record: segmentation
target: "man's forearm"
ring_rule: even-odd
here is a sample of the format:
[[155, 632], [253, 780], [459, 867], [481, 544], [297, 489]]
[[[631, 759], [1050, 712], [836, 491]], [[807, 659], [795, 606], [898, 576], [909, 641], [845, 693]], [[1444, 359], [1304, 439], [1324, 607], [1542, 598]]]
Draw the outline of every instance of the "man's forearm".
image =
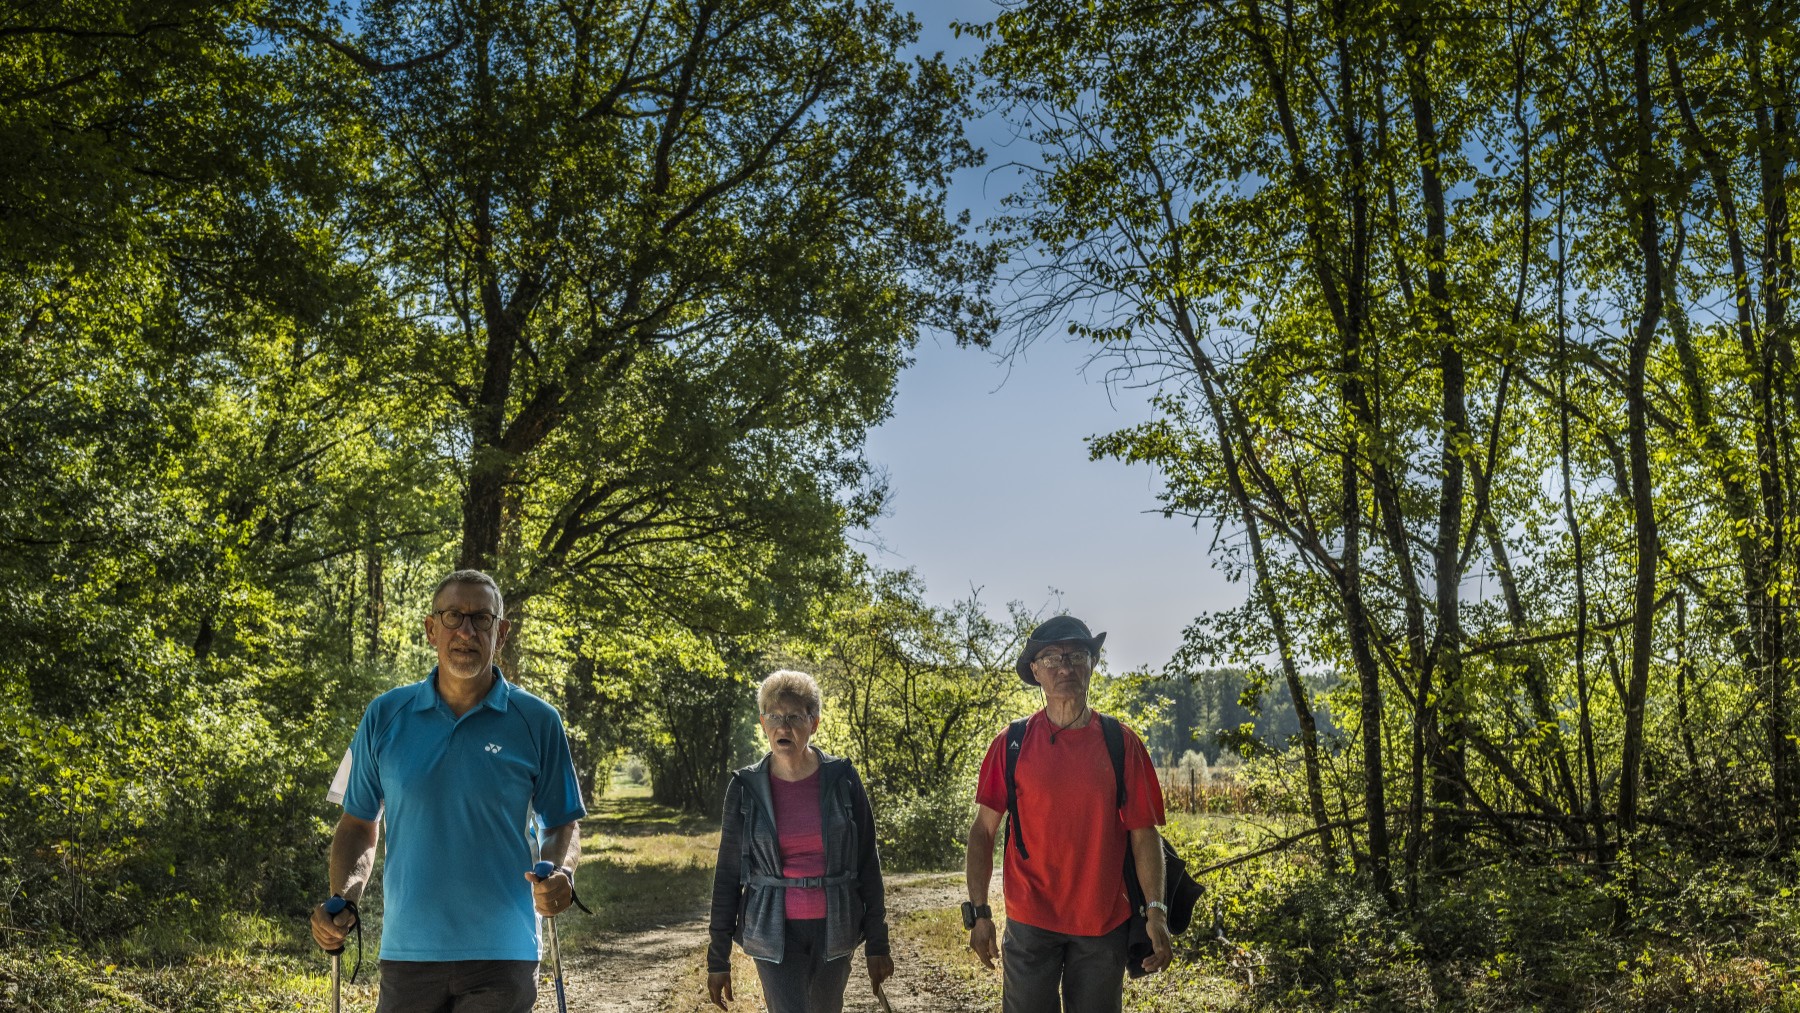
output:
[[1131, 831], [1130, 842], [1139, 881], [1146, 902], [1164, 901], [1164, 866], [1161, 837], [1155, 826]]
[[572, 822], [546, 831], [540, 851], [540, 860], [551, 862], [554, 867], [567, 869], [572, 876], [579, 863], [580, 854], [579, 835], [579, 826], [577, 822]]
[[379, 836], [379, 823], [365, 820], [346, 814], [341, 817], [334, 834], [330, 854], [330, 882], [332, 893], [344, 897], [347, 901], [358, 902], [372, 874], [375, 852]]
[[978, 906], [987, 903], [993, 868], [994, 833], [975, 825], [969, 832], [965, 863], [965, 870], [968, 895], [971, 901]]

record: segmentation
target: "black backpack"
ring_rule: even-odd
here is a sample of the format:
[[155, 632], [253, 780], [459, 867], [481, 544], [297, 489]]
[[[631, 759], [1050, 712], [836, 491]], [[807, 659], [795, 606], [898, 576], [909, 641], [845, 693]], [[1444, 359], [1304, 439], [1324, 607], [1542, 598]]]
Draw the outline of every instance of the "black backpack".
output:
[[[1162, 844], [1164, 867], [1164, 899], [1168, 906], [1168, 927], [1171, 935], [1180, 935], [1188, 926], [1203, 888], [1189, 876], [1185, 862], [1164, 838]], [[1141, 960], [1152, 952], [1146, 928], [1145, 900], [1132, 853], [1128, 847], [1124, 862], [1123, 876], [1131, 909], [1127, 969], [1132, 977], [1142, 976]], [[1029, 859], [1019, 820], [1016, 781], [1016, 769], [1029, 718], [1021, 718], [1010, 723], [1006, 732], [1005, 776], [1008, 823], [1004, 838], [1015, 843], [1020, 858]], [[1113, 767], [1115, 783], [1115, 807], [1122, 812], [1127, 800], [1125, 779], [1124, 742], [1121, 724], [1114, 718], [1095, 712]]]

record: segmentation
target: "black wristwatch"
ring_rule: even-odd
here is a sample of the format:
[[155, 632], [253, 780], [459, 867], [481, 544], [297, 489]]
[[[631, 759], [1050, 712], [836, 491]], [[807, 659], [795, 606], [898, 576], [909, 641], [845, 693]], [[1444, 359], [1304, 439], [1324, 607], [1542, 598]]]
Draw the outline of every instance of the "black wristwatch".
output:
[[972, 930], [977, 920], [982, 919], [992, 920], [992, 913], [989, 905], [983, 904], [978, 906], [969, 901], [964, 901], [961, 906], [963, 922], [966, 930]]

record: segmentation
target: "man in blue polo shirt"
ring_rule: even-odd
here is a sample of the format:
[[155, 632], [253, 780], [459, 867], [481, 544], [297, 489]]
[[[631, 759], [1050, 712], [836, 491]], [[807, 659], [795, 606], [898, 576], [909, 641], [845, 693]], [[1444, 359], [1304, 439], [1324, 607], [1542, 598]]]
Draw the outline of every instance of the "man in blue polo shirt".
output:
[[[426, 680], [385, 693], [368, 706], [351, 744], [342, 800], [344, 811], [334, 835], [330, 859], [331, 892], [356, 903], [372, 872], [379, 827], [386, 824], [380, 1013], [527, 1013], [535, 1002], [539, 915], [555, 916], [573, 903], [572, 875], [579, 853], [577, 820], [585, 813], [562, 721], [552, 705], [507, 681], [492, 662], [510, 632], [500, 591], [490, 576], [465, 569], [447, 576], [437, 587], [424, 631], [439, 661]], [[332, 917], [320, 905], [312, 915], [312, 935], [323, 949], [338, 948], [355, 922], [349, 910]], [[543, 828], [541, 856], [559, 869], [540, 883], [529, 871], [537, 859], [527, 827], [534, 818]]]

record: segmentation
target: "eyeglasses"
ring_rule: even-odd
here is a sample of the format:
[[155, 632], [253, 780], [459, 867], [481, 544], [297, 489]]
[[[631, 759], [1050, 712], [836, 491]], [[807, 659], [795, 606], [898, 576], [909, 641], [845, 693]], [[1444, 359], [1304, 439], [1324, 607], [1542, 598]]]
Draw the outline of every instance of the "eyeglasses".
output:
[[1041, 664], [1048, 668], [1079, 668], [1088, 666], [1092, 660], [1091, 655], [1085, 649], [1075, 651], [1046, 651], [1038, 655], [1032, 660], [1032, 664]]
[[809, 723], [812, 719], [812, 715], [807, 713], [796, 714], [792, 713], [764, 712], [760, 716], [770, 724], [776, 726], [799, 727]]
[[488, 632], [499, 617], [489, 612], [480, 612], [466, 613], [456, 609], [442, 609], [429, 613], [438, 619], [446, 629], [460, 629], [466, 619], [475, 632]]

